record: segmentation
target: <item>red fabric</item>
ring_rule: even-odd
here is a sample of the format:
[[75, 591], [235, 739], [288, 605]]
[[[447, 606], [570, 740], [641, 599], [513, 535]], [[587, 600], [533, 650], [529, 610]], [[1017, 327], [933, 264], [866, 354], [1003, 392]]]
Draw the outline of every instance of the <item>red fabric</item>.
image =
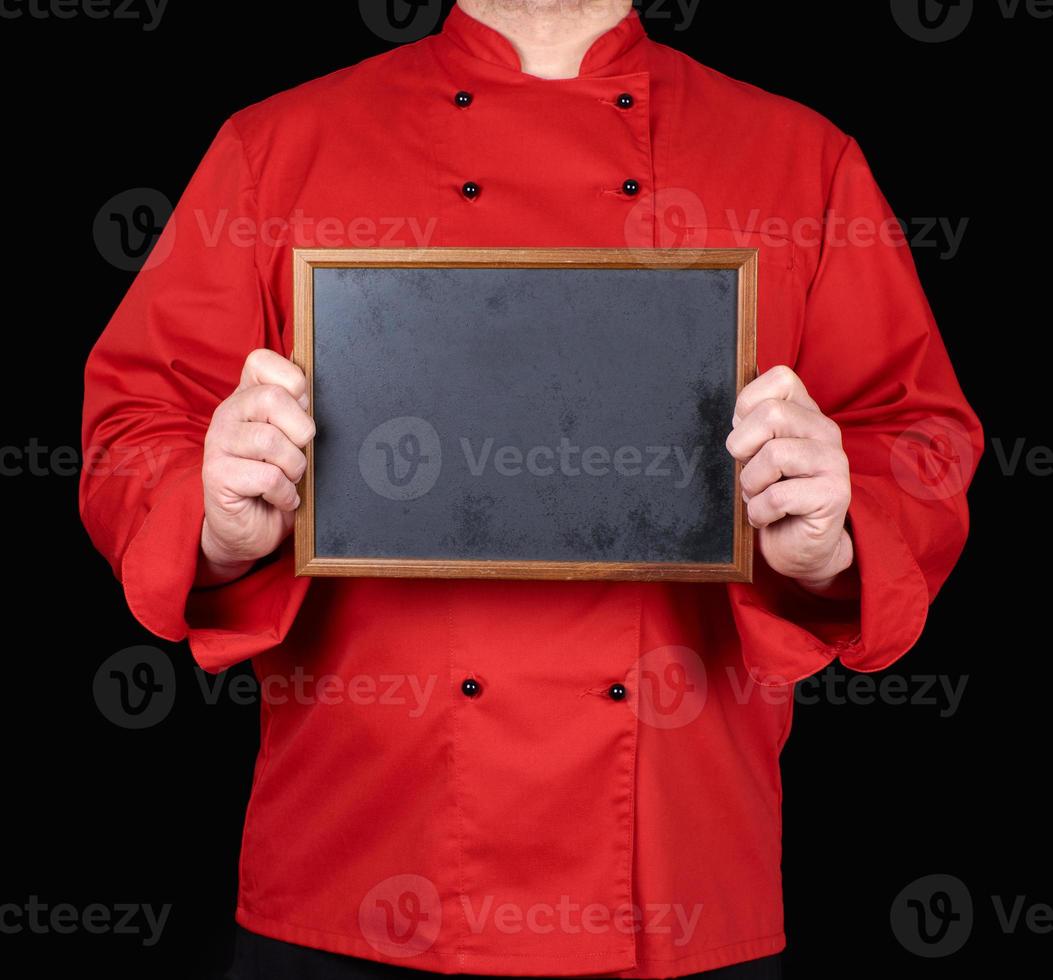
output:
[[[265, 684], [262, 742], [243, 842], [237, 920], [249, 929], [286, 941], [441, 972], [659, 977], [696, 972], [782, 949], [779, 752], [790, 728], [792, 683], [837, 658], [857, 671], [882, 669], [911, 647], [967, 536], [966, 488], [982, 445], [980, 427], [959, 389], [904, 245], [843, 240], [845, 220], [878, 231], [891, 216], [855, 142], [809, 110], [725, 77], [647, 39], [635, 12], [594, 44], [577, 79], [545, 81], [522, 74], [509, 42], [455, 8], [440, 34], [255, 104], [225, 123], [190, 183], [160, 244], [92, 352], [86, 372], [85, 447], [123, 465], [90, 467], [82, 482], [82, 518], [121, 579], [133, 614], [159, 637], [188, 640], [198, 663], [213, 672], [250, 657]], [[850, 518], [863, 590], [859, 603], [816, 599], [759, 563], [754, 585], [294, 579], [290, 546], [241, 581], [209, 591], [191, 591], [203, 507], [199, 472], [203, 435], [214, 407], [235, 388], [244, 356], [259, 345], [290, 353], [292, 246], [757, 246], [760, 250], [759, 366], [793, 365], [819, 404], [841, 424], [855, 479]], [[482, 684], [474, 700], [460, 693], [466, 676]], [[630, 691], [624, 702], [605, 695], [615, 681]], [[483, 189], [474, 201], [459, 192], [469, 179]], [[641, 183], [636, 199], [620, 190], [627, 177]], [[469, 109], [453, 103], [459, 89], [475, 96]]]

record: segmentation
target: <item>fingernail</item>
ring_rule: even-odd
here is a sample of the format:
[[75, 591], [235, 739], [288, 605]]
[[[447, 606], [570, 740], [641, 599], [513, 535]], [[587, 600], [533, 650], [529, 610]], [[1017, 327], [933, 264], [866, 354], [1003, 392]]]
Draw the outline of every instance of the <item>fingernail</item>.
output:
[[303, 410], [307, 411], [309, 403], [309, 399], [306, 393], [305, 393], [298, 398], [298, 402]]
[[297, 494], [295, 500], [294, 507], [297, 508], [299, 507], [301, 503], [301, 499], [299, 495], [300, 494]]

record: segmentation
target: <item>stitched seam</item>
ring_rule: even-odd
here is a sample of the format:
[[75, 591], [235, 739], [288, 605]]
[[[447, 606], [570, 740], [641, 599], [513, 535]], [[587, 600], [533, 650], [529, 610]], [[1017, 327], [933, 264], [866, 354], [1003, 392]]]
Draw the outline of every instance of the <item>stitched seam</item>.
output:
[[[459, 705], [454, 697], [451, 704], [452, 736], [450, 766], [452, 770], [457, 831], [456, 846], [458, 875], [457, 896], [461, 914], [462, 933], [455, 941], [455, 955], [462, 966], [465, 962], [465, 940], [469, 930], [465, 905], [464, 848], [465, 825], [461, 797], [461, 785], [459, 765], [460, 745]], [[453, 593], [454, 583], [445, 583], [448, 640], [448, 690], [452, 691], [455, 683], [454, 668], [454, 652], [456, 644], [453, 605]]]

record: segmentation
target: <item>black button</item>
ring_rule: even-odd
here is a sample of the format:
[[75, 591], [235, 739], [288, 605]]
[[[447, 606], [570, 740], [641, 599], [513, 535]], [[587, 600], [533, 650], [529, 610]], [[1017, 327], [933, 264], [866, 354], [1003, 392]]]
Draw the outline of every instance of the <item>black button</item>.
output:
[[636, 180], [628, 179], [623, 182], [622, 189], [625, 194], [629, 196], [635, 196], [640, 190], [639, 184]]
[[621, 93], [617, 99], [617, 106], [623, 109], [630, 109], [634, 104], [634, 100], [632, 95], [628, 93]]
[[627, 695], [627, 691], [624, 685], [617, 683], [610, 687], [608, 693], [611, 700], [620, 701], [624, 700]]
[[466, 108], [472, 104], [473, 100], [473, 96], [469, 93], [465, 91], [459, 91], [455, 96], [455, 104], [460, 107]]
[[481, 189], [476, 183], [469, 181], [464, 184], [462, 188], [462, 192], [465, 197], [473, 201], [479, 194]]
[[469, 698], [474, 698], [480, 693], [481, 688], [478, 682], [475, 679], [469, 678], [463, 681], [461, 687], [462, 693]]

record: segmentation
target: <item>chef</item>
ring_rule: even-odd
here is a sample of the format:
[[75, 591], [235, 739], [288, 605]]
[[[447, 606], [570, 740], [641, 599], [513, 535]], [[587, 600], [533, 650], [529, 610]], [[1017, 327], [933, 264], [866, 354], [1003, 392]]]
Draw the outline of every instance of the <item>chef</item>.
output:
[[[84, 452], [125, 458], [121, 471], [85, 471], [80, 492], [84, 524], [121, 581], [131, 613], [159, 638], [188, 642], [199, 666], [214, 673], [250, 658], [260, 678], [335, 677], [348, 685], [394, 677], [430, 696], [412, 711], [395, 698], [262, 698], [261, 744], [241, 849], [236, 976], [293, 978], [435, 973], [514, 976], [775, 977], [785, 942], [780, 885], [780, 752], [791, 726], [793, 684], [838, 660], [853, 671], [881, 671], [913, 646], [967, 536], [966, 490], [982, 446], [981, 428], [961, 392], [897, 225], [855, 140], [807, 108], [726, 77], [650, 40], [629, 0], [458, 0], [438, 34], [276, 95], [230, 116], [205, 154], [154, 251], [91, 353], [86, 370]], [[295, 578], [289, 535], [313, 425], [292, 351], [292, 248], [420, 245], [487, 247], [742, 247], [759, 249], [758, 378], [743, 390], [727, 427], [727, 452], [743, 463], [742, 484], [758, 547], [753, 584]]]

